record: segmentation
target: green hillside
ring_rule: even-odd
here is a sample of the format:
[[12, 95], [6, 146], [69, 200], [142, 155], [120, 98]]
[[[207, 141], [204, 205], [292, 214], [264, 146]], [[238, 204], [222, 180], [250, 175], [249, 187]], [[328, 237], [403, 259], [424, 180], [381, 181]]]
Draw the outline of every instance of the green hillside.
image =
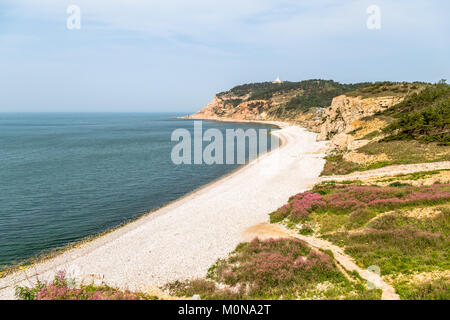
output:
[[403, 140], [416, 140], [424, 142], [438, 142], [443, 145], [450, 145], [450, 86], [444, 83], [442, 83], [429, 87], [418, 94], [414, 94], [404, 101], [386, 112], [385, 113], [397, 119], [383, 130], [389, 135], [382, 141]]

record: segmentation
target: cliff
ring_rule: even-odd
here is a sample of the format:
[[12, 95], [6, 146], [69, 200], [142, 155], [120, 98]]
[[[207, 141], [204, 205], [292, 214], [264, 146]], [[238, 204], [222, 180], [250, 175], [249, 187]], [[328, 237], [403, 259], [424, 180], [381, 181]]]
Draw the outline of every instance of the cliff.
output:
[[247, 120], [270, 120], [296, 122], [317, 132], [320, 132], [320, 126], [323, 116], [324, 109], [330, 105], [334, 97], [349, 91], [357, 89], [368, 84], [342, 84], [329, 80], [305, 80], [307, 81], [295, 82], [271, 83], [267, 82], [263, 83], [248, 84], [235, 87], [228, 91], [217, 94], [210, 103], [209, 103], [198, 112], [186, 117], [194, 119], [224, 119]]
[[423, 89], [424, 84], [416, 83], [398, 83], [382, 82], [372, 83], [342, 84], [329, 80], [307, 80], [302, 82], [266, 83], [247, 84], [235, 87], [228, 91], [217, 94], [212, 101], [196, 113], [186, 117], [194, 119], [267, 120], [293, 122], [319, 133], [318, 140], [332, 140], [334, 146], [338, 149], [350, 149], [362, 145], [365, 141], [360, 141], [354, 146], [353, 137], [348, 133], [358, 130], [369, 133], [386, 125], [386, 121], [380, 120], [369, 122], [360, 120], [388, 109], [403, 101], [405, 97]]
[[380, 119], [369, 121], [362, 121], [360, 120], [375, 115], [376, 113], [384, 111], [403, 101], [404, 97], [394, 96], [388, 96], [364, 98], [341, 95], [333, 99], [330, 107], [326, 109], [322, 119], [322, 123], [319, 127], [319, 131], [318, 140], [330, 140], [335, 148], [342, 150], [351, 149], [363, 146], [366, 141], [358, 141], [355, 145], [354, 140], [354, 135], [349, 134], [356, 131], [364, 129], [367, 134], [383, 127], [388, 124]]
[[252, 100], [234, 105], [232, 101], [238, 100], [225, 97], [220, 97], [216, 95], [213, 100], [198, 112], [187, 117], [197, 119], [224, 119], [249, 120], [271, 120], [267, 113], [269, 106], [269, 102], [264, 100]]

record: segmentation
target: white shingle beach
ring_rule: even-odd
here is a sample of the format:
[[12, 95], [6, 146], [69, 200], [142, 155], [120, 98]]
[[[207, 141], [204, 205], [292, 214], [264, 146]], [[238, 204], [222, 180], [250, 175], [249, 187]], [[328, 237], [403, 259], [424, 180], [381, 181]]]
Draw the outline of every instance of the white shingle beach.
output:
[[58, 270], [65, 270], [77, 279], [103, 281], [109, 285], [132, 290], [145, 290], [171, 281], [205, 276], [208, 269], [219, 258], [226, 257], [244, 237], [244, 231], [251, 227], [269, 220], [269, 213], [286, 203], [289, 197], [308, 188], [316, 182], [325, 162], [322, 157], [325, 146], [325, 142], [316, 142], [316, 134], [296, 126], [285, 126], [274, 134], [280, 137], [282, 146], [248, 165], [186, 196], [105, 235], [66, 251], [55, 257], [0, 279], [0, 299], [13, 299], [15, 285], [31, 285], [37, 280], [50, 280]]

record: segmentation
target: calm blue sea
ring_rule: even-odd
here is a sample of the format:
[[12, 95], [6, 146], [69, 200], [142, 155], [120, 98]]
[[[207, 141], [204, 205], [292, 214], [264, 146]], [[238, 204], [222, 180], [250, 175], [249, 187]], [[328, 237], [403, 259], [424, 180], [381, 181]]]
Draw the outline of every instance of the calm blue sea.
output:
[[[49, 250], [98, 233], [134, 218], [180, 197], [236, 169], [239, 165], [174, 165], [170, 157], [171, 151], [176, 142], [171, 142], [172, 131], [178, 128], [186, 128], [193, 133], [193, 120], [170, 119], [178, 114], [93, 114], [64, 114], [26, 113], [22, 114], [0, 113], [0, 269]], [[242, 128], [271, 128], [267, 125], [227, 123], [203, 121], [203, 129], [216, 128], [220, 130]]]

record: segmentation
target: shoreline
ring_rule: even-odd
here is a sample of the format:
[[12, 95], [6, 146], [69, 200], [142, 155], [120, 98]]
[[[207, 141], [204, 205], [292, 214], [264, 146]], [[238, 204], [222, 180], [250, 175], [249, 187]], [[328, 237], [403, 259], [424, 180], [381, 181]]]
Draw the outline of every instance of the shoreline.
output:
[[[29, 285], [29, 279], [36, 279], [37, 275], [41, 280], [51, 278], [55, 271], [65, 269], [75, 269], [70, 264], [75, 261], [97, 254], [103, 259], [109, 260], [115, 257], [103, 252], [99, 254], [97, 252], [102, 250], [108, 252], [108, 247], [128, 236], [140, 232], [140, 228], [150, 225], [155, 221], [193, 202], [198, 203], [198, 198], [207, 197], [222, 186], [232, 183], [241, 176], [274, 154], [279, 153], [291, 142], [283, 133], [279, 134], [283, 129], [274, 132], [280, 139], [280, 147], [266, 153], [248, 164], [244, 165], [217, 179], [192, 191], [184, 196], [142, 215], [134, 220], [125, 223], [86, 240], [72, 244], [51, 256], [28, 266], [23, 270], [13, 272], [0, 279], [0, 299], [11, 299], [11, 289], [16, 285]], [[121, 288], [128, 287], [127, 277], [134, 278], [132, 273], [122, 277], [122, 281], [116, 282], [108, 276], [102, 275], [102, 265], [91, 263], [80, 262], [76, 269], [83, 269], [86, 264], [89, 271], [71, 270], [82, 275], [83, 280], [101, 280], [108, 284]], [[286, 123], [267, 121], [255, 121], [255, 122], [273, 125], [287, 129], [295, 127]], [[134, 281], [130, 288], [145, 290], [145, 288], [139, 288], [139, 281]], [[155, 284], [162, 284], [158, 279], [154, 281], [147, 280], [144, 287], [149, 287], [149, 281]], [[296, 129], [308, 135], [316, 135], [296, 126]], [[244, 121], [228, 120], [232, 122], [254, 122], [248, 120]], [[252, 199], [242, 199], [244, 203], [250, 201]], [[215, 119], [198, 119], [200, 120], [215, 121]], [[137, 246], [134, 242], [130, 249]], [[269, 211], [264, 214], [267, 219]], [[155, 267], [155, 262], [149, 266]], [[143, 240], [148, 239], [144, 236]]]
[[[46, 262], [67, 251], [85, 244], [116, 231], [128, 225], [136, 222], [140, 219], [152, 214], [161, 209], [177, 202], [195, 193], [199, 192], [203, 189], [213, 185], [230, 176], [237, 173], [253, 162], [257, 161], [268, 154], [282, 147], [286, 142], [283, 137], [279, 137], [279, 144], [278, 148], [267, 152], [252, 161], [241, 166], [211, 181], [192, 190], [178, 198], [168, 202], [160, 206], [154, 208], [134, 218], [130, 219], [96, 234], [91, 235], [75, 241], [61, 247], [44, 250], [44, 251], [32, 257], [23, 260], [13, 265], [7, 267], [0, 271], [0, 284], [2, 279], [20, 270], [31, 268], [33, 265]], [[211, 121], [233, 122], [242, 123], [255, 123], [271, 125], [280, 129], [289, 125], [288, 123], [279, 121], [275, 123], [271, 121], [259, 121], [247, 120], [243, 121], [225, 120], [196, 119], [194, 120]], [[181, 117], [176, 117], [175, 119], [189, 120], [187, 118]], [[0, 291], [2, 288], [0, 285]]]
[[293, 121], [292, 123], [286, 121], [268, 120], [250, 120], [242, 119], [222, 118], [218, 118], [200, 117], [184, 116], [182, 117], [177, 117], [174, 119], [187, 120], [198, 120], [224, 122], [245, 123], [256, 123], [272, 125], [282, 129], [289, 126], [293, 125]]

